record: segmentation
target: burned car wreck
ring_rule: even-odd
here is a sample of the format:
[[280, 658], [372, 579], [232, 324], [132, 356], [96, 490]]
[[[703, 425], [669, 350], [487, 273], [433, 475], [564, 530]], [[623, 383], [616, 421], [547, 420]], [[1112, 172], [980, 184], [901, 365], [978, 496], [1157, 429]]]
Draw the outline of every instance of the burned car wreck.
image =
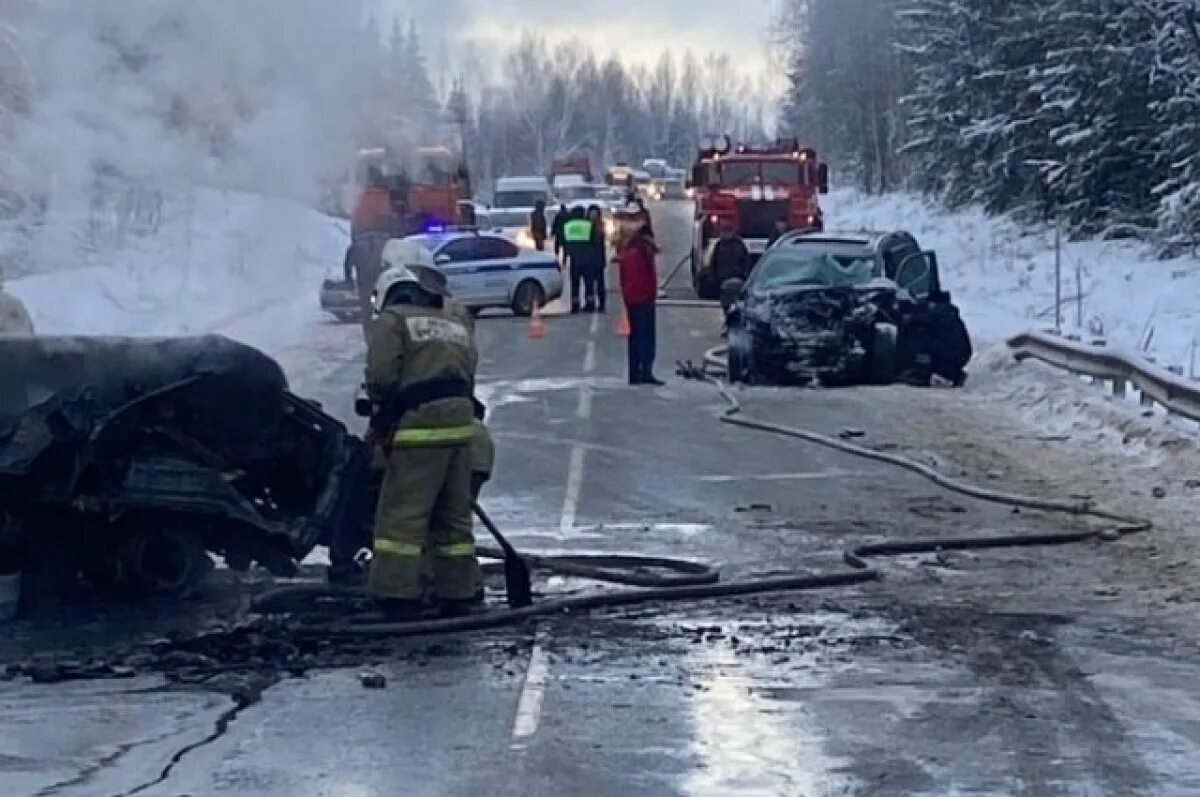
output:
[[733, 382], [771, 384], [887, 384], [899, 379], [916, 385], [928, 385], [935, 374], [959, 385], [965, 380], [964, 368], [972, 354], [969, 336], [948, 295], [940, 289], [936, 254], [920, 251], [910, 235], [839, 234], [791, 234], [770, 249], [745, 281], [731, 280], [722, 287], [728, 338], [729, 378]]
[[347, 462], [361, 443], [318, 406], [292, 394], [279, 364], [255, 349], [218, 337], [169, 339], [64, 338], [0, 339], [0, 566], [9, 572], [36, 569], [49, 557], [73, 577], [102, 591], [126, 594], [180, 594], [194, 588], [210, 567], [210, 551], [238, 571], [257, 563], [280, 575], [289, 575], [314, 546], [327, 541], [345, 503]]

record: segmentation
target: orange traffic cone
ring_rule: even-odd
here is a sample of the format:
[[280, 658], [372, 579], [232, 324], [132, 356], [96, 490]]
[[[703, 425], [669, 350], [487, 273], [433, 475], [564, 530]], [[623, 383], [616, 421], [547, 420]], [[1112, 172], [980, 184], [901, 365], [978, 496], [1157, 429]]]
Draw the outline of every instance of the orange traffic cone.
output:
[[547, 327], [541, 313], [541, 305], [535, 303], [530, 318], [528, 333], [529, 340], [538, 340], [544, 338], [547, 333]]
[[627, 310], [623, 306], [619, 315], [615, 331], [618, 336], [628, 338], [631, 334], [631, 328]]

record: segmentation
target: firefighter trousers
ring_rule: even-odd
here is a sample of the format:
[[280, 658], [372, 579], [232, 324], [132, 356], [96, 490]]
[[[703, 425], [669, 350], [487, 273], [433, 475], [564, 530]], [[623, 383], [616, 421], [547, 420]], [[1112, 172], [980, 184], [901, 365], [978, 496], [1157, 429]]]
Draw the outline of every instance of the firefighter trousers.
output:
[[427, 551], [432, 559], [433, 596], [443, 600], [469, 600], [476, 596], [480, 579], [472, 531], [471, 479], [468, 449], [466, 445], [435, 447], [394, 447], [389, 456], [377, 510], [374, 550], [368, 581], [368, 592], [375, 598], [414, 601], [422, 598], [422, 559]]

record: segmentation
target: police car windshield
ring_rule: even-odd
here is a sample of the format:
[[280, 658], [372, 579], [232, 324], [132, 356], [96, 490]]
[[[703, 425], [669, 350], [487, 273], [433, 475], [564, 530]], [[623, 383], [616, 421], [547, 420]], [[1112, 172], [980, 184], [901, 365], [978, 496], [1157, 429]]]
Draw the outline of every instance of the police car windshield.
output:
[[785, 286], [842, 287], [864, 284], [874, 279], [876, 262], [871, 253], [837, 254], [825, 252], [810, 252], [782, 249], [768, 252], [754, 272], [753, 286], [756, 290], [767, 291]]

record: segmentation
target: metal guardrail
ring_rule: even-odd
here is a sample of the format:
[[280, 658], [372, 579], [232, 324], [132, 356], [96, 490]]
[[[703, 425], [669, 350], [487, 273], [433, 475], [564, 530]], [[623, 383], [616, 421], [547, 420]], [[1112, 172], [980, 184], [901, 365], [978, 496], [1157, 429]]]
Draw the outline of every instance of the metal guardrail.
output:
[[1139, 356], [1108, 346], [1102, 341], [1086, 343], [1051, 333], [1031, 331], [1019, 334], [1006, 342], [1017, 360], [1036, 359], [1071, 372], [1110, 382], [1115, 395], [1124, 396], [1130, 384], [1139, 391], [1143, 406], [1160, 405], [1173, 414], [1200, 422], [1200, 381], [1189, 379]]

